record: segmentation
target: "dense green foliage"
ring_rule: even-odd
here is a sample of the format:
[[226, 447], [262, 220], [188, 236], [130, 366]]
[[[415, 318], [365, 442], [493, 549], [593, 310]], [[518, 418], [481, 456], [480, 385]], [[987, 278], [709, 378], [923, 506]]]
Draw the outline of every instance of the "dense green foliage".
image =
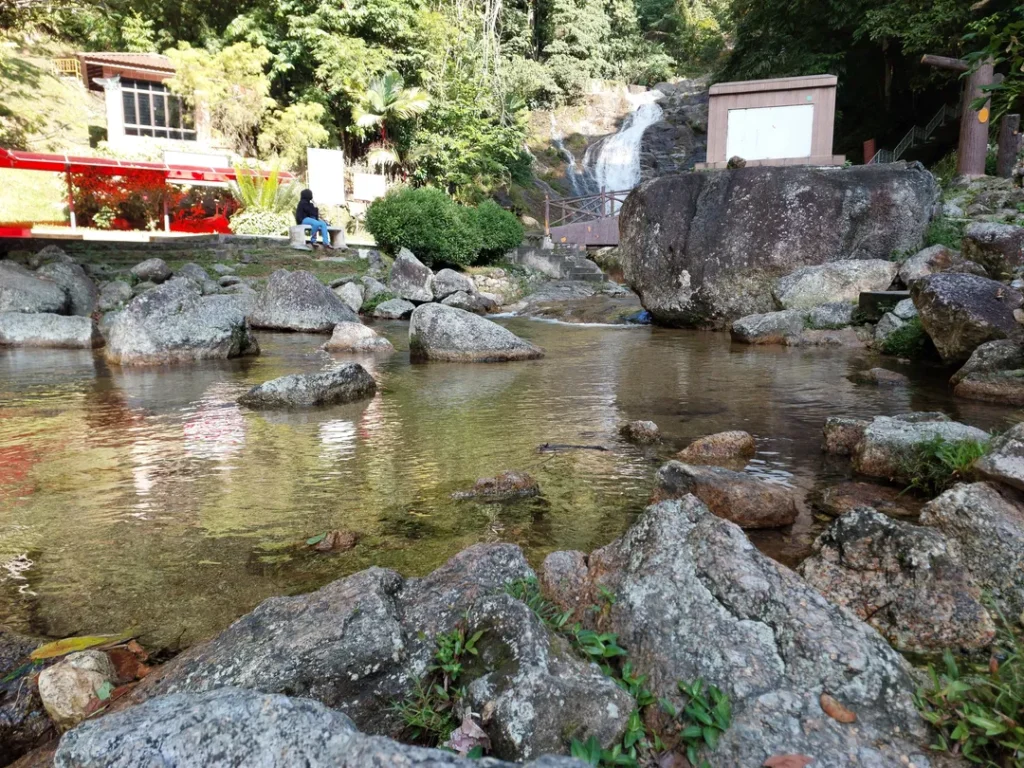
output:
[[987, 452], [988, 443], [971, 440], [948, 441], [941, 437], [936, 437], [917, 446], [913, 450], [902, 462], [901, 471], [910, 481], [910, 487], [932, 496], [937, 495], [958, 482], [970, 480], [973, 464]]
[[493, 201], [485, 200], [472, 210], [472, 218], [481, 238], [481, 247], [479, 253], [479, 261], [490, 263], [500, 259], [509, 251], [521, 244], [525, 229], [515, 215], [503, 209]]
[[926, 356], [932, 350], [932, 344], [920, 321], [919, 317], [915, 316], [887, 336], [883, 341], [880, 347], [881, 351], [886, 354], [909, 359], [920, 359]]

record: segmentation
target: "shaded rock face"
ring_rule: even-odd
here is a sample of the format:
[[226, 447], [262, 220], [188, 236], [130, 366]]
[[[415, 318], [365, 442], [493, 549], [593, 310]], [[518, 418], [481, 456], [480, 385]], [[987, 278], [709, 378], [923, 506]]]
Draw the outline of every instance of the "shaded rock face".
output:
[[960, 253], [943, 245], [934, 245], [920, 251], [903, 262], [899, 267], [898, 277], [904, 285], [909, 287], [914, 281], [932, 274], [947, 272], [953, 272], [973, 274], [987, 276], [985, 268], [974, 262], [961, 257]]
[[906, 652], [931, 653], [960, 648], [979, 649], [990, 644], [995, 634], [995, 624], [981, 601], [981, 591], [948, 549], [945, 537], [936, 530], [893, 520], [870, 508], [862, 507], [848, 513], [834, 522], [814, 543], [812, 553], [797, 569], [806, 581], [831, 601], [848, 609], [875, 628], [899, 650]]
[[843, 302], [833, 302], [820, 305], [811, 309], [807, 315], [806, 325], [811, 329], [822, 330], [843, 328], [852, 324], [856, 304]]
[[105, 353], [108, 361], [122, 365], [152, 365], [188, 362], [207, 359], [223, 359], [258, 354], [259, 348], [242, 312], [229, 296], [202, 296], [194, 283], [186, 279], [174, 279], [136, 298], [117, 316], [110, 329]]
[[789, 337], [798, 335], [804, 331], [806, 313], [800, 310], [783, 310], [745, 316], [735, 321], [731, 328], [731, 335], [734, 341], [751, 344], [784, 344]]
[[99, 296], [98, 289], [92, 280], [79, 265], [73, 263], [59, 262], [51, 262], [40, 267], [35, 274], [53, 281], [63, 290], [67, 298], [67, 310], [70, 315], [89, 316], [96, 310]]
[[[867, 765], [898, 766], [904, 754], [916, 765], [930, 765], [923, 746], [929, 738], [912, 702], [915, 685], [909, 665], [875, 631], [825, 599], [791, 571], [758, 552], [737, 526], [712, 514], [697, 498], [691, 496], [650, 506], [623, 537], [589, 556], [587, 578], [591, 603], [602, 586], [614, 596], [601, 630], [617, 632], [636, 673], [649, 675], [648, 684], [655, 696], [665, 696], [679, 705], [678, 681], [702, 679], [726, 692], [733, 704], [733, 723], [708, 761], [717, 766], [761, 766], [768, 757], [781, 754], [807, 754], [823, 766]], [[857, 714], [856, 726], [842, 724], [823, 713], [819, 699], [826, 693]]]
[[0, 312], [40, 312], [60, 314], [67, 314], [68, 300], [65, 291], [54, 281], [41, 277], [18, 264], [7, 261], [0, 261]]
[[128, 283], [119, 280], [115, 280], [104, 284], [100, 290], [97, 303], [100, 310], [106, 312], [118, 309], [132, 298], [132, 288]]
[[432, 286], [434, 301], [441, 301], [447, 297], [458, 292], [469, 294], [475, 293], [475, 284], [466, 276], [451, 269], [445, 268], [436, 273]]
[[481, 498], [491, 500], [500, 500], [532, 496], [538, 495], [540, 490], [537, 481], [528, 473], [509, 470], [491, 478], [482, 478], [475, 483], [472, 489], [453, 494], [454, 498], [464, 499], [473, 498]]
[[1019, 406], [1024, 405], [1024, 348], [1015, 340], [1004, 339], [984, 343], [976, 348], [962, 368], [952, 376], [950, 382], [954, 387], [954, 395], [961, 398]]
[[459, 309], [482, 315], [496, 310], [498, 306], [494, 300], [475, 292], [471, 293], [462, 291], [458, 291], [447, 296], [443, 299], [442, 304]]
[[946, 536], [949, 548], [985, 592], [990, 593], [1009, 616], [1018, 616], [1024, 607], [1024, 509], [1018, 499], [1002, 493], [995, 484], [981, 482], [970, 484], [958, 484], [924, 506], [920, 519], [923, 524], [936, 528]]
[[88, 317], [58, 315], [49, 313], [30, 313], [5, 312], [0, 314], [0, 346], [65, 348], [72, 349], [92, 349], [103, 345], [103, 338], [92, 319]]
[[896, 482], [909, 483], [914, 479], [908, 475], [908, 462], [913, 460], [920, 446], [937, 438], [953, 443], [967, 441], [988, 442], [989, 435], [980, 429], [952, 421], [942, 413], [914, 413], [890, 417], [878, 416], [864, 429], [863, 436], [853, 450], [853, 466], [857, 472], [869, 476], [883, 478]]
[[846, 481], [816, 491], [811, 497], [812, 506], [817, 510], [831, 517], [840, 517], [860, 507], [870, 507], [887, 516], [901, 518], [915, 517], [920, 513], [921, 502], [897, 488], [858, 481]]
[[772, 528], [793, 524], [798, 514], [795, 497], [791, 489], [758, 478], [752, 475], [719, 467], [689, 465], [671, 460], [660, 468], [656, 477], [658, 485], [655, 495], [662, 499], [680, 498], [691, 494], [705, 504], [716, 515], [745, 528]]
[[630, 442], [638, 444], [652, 444], [660, 441], [661, 437], [659, 428], [653, 421], [641, 420], [637, 420], [624, 423], [619, 428], [619, 434], [625, 439]]
[[362, 307], [365, 288], [361, 285], [354, 282], [347, 282], [335, 291], [345, 304], [354, 312], [358, 313]]
[[389, 292], [387, 286], [374, 278], [369, 276], [364, 276], [361, 281], [364, 288], [364, 301], [367, 302], [375, 298], [380, 294]]
[[382, 302], [373, 310], [373, 317], [383, 319], [404, 319], [409, 317], [412, 313], [415, 307], [412, 303], [403, 299], [392, 299]]
[[135, 276], [140, 282], [150, 282], [155, 284], [159, 284], [169, 280], [172, 276], [173, 272], [163, 259], [153, 258], [144, 261], [134, 266], [131, 270], [131, 274]]
[[291, 272], [281, 269], [272, 274], [257, 299], [249, 319], [253, 327], [304, 332], [331, 332], [338, 322], [358, 322], [358, 316], [339, 297], [308, 272], [302, 271]]
[[696, 464], [724, 464], [728, 466], [743, 463], [755, 455], [755, 440], [748, 432], [735, 430], [704, 436], [695, 440], [678, 454], [677, 458], [683, 463]]
[[1001, 435], [992, 439], [987, 452], [975, 464], [974, 469], [980, 477], [1007, 485], [1024, 492], [1024, 424], [1018, 423]]
[[631, 193], [620, 214], [621, 250], [625, 278], [658, 323], [720, 328], [738, 318], [775, 309], [771, 291], [777, 278], [800, 267], [842, 260], [887, 259], [892, 252], [918, 247], [939, 193], [934, 177], [919, 165], [893, 164], [830, 170], [796, 167], [762, 167], [723, 172], [683, 174], [656, 179], [642, 184]]
[[945, 363], [965, 362], [977, 347], [988, 341], [1006, 338], [1017, 333], [1019, 327], [1014, 317], [1014, 311], [1024, 303], [1021, 293], [996, 281], [974, 275], [945, 273], [929, 276], [915, 281], [911, 287], [912, 298], [919, 313], [922, 324]]
[[332, 352], [389, 352], [394, 350], [393, 345], [385, 338], [381, 336], [374, 330], [360, 323], [352, 322], [343, 322], [336, 325], [329, 341], [322, 346], [325, 351]]
[[882, 347], [890, 336], [905, 325], [906, 321], [893, 312], [886, 312], [876, 325], [874, 335], [874, 341], [876, 348], [885, 348]]
[[[158, 697], [144, 704], [85, 723], [63, 737], [54, 759], [54, 768], [135, 768], [158, 765], [162, 768], [192, 768], [220, 766], [258, 766], [262, 768], [328, 768], [384, 768], [394, 766], [419, 766], [423, 768], [512, 768], [510, 764], [494, 760], [472, 761], [444, 751], [403, 745], [385, 738], [361, 734], [349, 717], [312, 700], [226, 687], [199, 694], [175, 694]], [[581, 762], [567, 758], [549, 758], [527, 764], [527, 768], [582, 768]]]
[[468, 312], [441, 304], [428, 304], [416, 308], [411, 317], [409, 331], [410, 353], [416, 359], [457, 362], [497, 362], [541, 358], [544, 353], [542, 349], [522, 339], [496, 323]]
[[0, 630], [0, 761], [5, 763], [16, 759], [55, 733], [51, 722], [44, 709], [36, 687], [27, 676], [13, 674], [29, 661], [29, 654], [42, 643], [31, 638]]
[[399, 298], [418, 303], [429, 302], [434, 299], [433, 286], [434, 276], [431, 270], [421, 262], [407, 249], [401, 248], [392, 267], [388, 285], [390, 292]]
[[888, 289], [898, 270], [898, 265], [888, 260], [876, 259], [846, 260], [801, 268], [779, 279], [774, 290], [774, 298], [783, 309], [811, 309], [819, 305], [834, 302], [856, 303], [862, 291], [883, 291]]
[[238, 403], [255, 409], [306, 408], [346, 403], [371, 397], [376, 391], [376, 381], [360, 364], [348, 363], [336, 369], [312, 374], [294, 374], [278, 378], [253, 387], [250, 391], [238, 398]]
[[838, 455], [852, 455], [857, 445], [863, 437], [865, 428], [871, 423], [867, 420], [842, 417], [828, 417], [823, 428], [824, 441], [823, 450], [827, 453]]
[[1024, 264], [1024, 227], [985, 221], [969, 223], [964, 233], [963, 242], [963, 252], [965, 257], [983, 266], [989, 276], [995, 279], [1007, 279], [1012, 276], [1014, 269]]

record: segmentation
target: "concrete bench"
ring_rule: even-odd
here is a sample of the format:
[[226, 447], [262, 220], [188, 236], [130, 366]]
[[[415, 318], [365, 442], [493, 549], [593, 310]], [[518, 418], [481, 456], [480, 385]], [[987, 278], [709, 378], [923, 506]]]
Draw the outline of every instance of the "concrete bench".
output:
[[[294, 225], [289, 228], [290, 247], [301, 250], [312, 250], [308, 243], [311, 232], [311, 227], [307, 225]], [[345, 236], [345, 231], [343, 227], [328, 226], [328, 230], [331, 238], [331, 245], [336, 248], [343, 249], [347, 247]]]

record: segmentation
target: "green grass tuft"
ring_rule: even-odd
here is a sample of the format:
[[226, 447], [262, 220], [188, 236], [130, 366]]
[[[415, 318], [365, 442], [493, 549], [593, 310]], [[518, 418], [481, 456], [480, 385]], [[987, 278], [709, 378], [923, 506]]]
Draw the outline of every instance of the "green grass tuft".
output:
[[931, 495], [937, 495], [958, 482], [970, 478], [973, 464], [987, 452], [988, 442], [972, 440], [949, 441], [940, 436], [918, 445], [902, 464], [900, 473], [909, 479], [911, 488], [916, 489]]
[[919, 317], [915, 316], [906, 322], [899, 328], [888, 335], [880, 345], [881, 351], [885, 354], [911, 359], [920, 359], [928, 356], [932, 346], [929, 338], [922, 325]]

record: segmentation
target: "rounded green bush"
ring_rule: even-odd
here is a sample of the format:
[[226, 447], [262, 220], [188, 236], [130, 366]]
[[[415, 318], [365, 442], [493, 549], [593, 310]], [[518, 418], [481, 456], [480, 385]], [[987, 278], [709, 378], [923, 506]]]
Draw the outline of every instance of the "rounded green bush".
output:
[[269, 236], [287, 234], [289, 227], [295, 224], [292, 214], [254, 209], [246, 209], [233, 215], [228, 223], [234, 234]]
[[449, 196], [438, 188], [397, 188], [371, 204], [366, 211], [366, 226], [379, 246], [394, 254], [404, 246], [425, 264], [443, 263], [462, 266], [470, 265], [475, 261], [482, 245], [482, 239], [471, 212], [454, 202]]
[[520, 245], [524, 235], [524, 228], [516, 216], [492, 201], [486, 200], [478, 205], [472, 213], [481, 236], [482, 242], [479, 261], [490, 262], [500, 259], [510, 250]]

